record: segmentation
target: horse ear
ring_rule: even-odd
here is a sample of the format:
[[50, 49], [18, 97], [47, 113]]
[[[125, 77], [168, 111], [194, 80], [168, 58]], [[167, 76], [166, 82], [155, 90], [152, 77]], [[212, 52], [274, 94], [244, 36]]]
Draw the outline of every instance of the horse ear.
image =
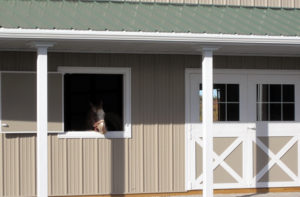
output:
[[93, 112], [96, 112], [96, 108], [94, 104], [91, 102], [89, 102], [90, 108]]

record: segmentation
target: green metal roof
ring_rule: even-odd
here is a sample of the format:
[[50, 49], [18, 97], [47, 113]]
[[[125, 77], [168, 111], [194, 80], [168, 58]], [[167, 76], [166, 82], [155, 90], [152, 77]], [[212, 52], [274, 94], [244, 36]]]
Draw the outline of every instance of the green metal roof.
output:
[[0, 0], [0, 26], [4, 28], [45, 29], [69, 29], [80, 30], [113, 31], [171, 32], [182, 33], [186, 32], [197, 33], [225, 34], [254, 35], [271, 35], [300, 36], [300, 9], [294, 9], [251, 8], [244, 7], [214, 6], [197, 5], [177, 4], [139, 3], [88, 0], [21, 0]]

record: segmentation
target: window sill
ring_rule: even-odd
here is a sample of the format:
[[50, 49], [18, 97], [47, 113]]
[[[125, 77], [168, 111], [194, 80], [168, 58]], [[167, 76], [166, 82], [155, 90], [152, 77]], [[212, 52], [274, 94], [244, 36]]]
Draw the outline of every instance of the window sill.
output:
[[83, 138], [88, 139], [101, 138], [105, 139], [116, 138], [131, 138], [131, 135], [126, 135], [124, 131], [120, 131], [108, 132], [104, 135], [100, 133], [92, 131], [69, 131], [71, 132], [66, 132], [58, 134], [58, 138], [78, 139]]

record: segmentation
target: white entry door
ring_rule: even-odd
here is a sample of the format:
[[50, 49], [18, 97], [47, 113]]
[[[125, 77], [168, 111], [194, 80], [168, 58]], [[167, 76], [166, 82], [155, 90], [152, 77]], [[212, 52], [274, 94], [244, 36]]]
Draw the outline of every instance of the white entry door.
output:
[[[299, 76], [292, 73], [285, 74], [272, 74], [266, 71], [254, 71], [215, 70], [214, 75], [213, 98], [214, 110], [213, 114], [214, 122], [213, 128], [214, 138], [214, 162], [213, 166], [214, 170], [214, 188], [224, 189], [237, 188], [284, 186], [292, 186], [299, 185], [298, 172], [298, 166], [295, 171], [294, 163], [280, 160], [298, 142], [299, 135], [296, 130], [300, 131], [299, 120], [299, 111], [296, 100], [300, 100], [299, 93]], [[200, 69], [190, 69], [186, 71], [186, 190], [201, 189], [203, 180], [202, 175], [202, 129], [201, 98], [202, 94], [201, 87], [201, 76]], [[298, 159], [299, 151], [293, 151], [294, 157]], [[282, 173], [286, 175], [281, 181]], [[273, 167], [276, 170], [270, 174]], [[275, 147], [276, 151], [270, 150]]]

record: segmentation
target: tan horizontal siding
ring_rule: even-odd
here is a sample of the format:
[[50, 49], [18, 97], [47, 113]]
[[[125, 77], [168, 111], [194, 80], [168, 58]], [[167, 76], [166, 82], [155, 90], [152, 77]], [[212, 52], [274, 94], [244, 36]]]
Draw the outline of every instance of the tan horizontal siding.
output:
[[[54, 195], [77, 195], [123, 193], [146, 193], [184, 191], [184, 112], [184, 68], [198, 67], [201, 63], [201, 56], [170, 55], [137, 55], [115, 54], [83, 54], [61, 53], [49, 53], [49, 71], [56, 71], [58, 66], [85, 66], [118, 67], [123, 66], [132, 68], [132, 139], [59, 139], [53, 134], [49, 135], [49, 194]], [[8, 196], [35, 195], [35, 135], [5, 135], [1, 134], [0, 141], [1, 152], [0, 157], [3, 171], [0, 171], [0, 195]], [[299, 69], [300, 58], [262, 57], [218, 56], [214, 58], [214, 68]], [[0, 70], [35, 70], [35, 53], [23, 52], [0, 52]], [[293, 156], [287, 156], [287, 160]], [[21, 57], [22, 61], [16, 60]], [[291, 168], [296, 164], [292, 163]]]

